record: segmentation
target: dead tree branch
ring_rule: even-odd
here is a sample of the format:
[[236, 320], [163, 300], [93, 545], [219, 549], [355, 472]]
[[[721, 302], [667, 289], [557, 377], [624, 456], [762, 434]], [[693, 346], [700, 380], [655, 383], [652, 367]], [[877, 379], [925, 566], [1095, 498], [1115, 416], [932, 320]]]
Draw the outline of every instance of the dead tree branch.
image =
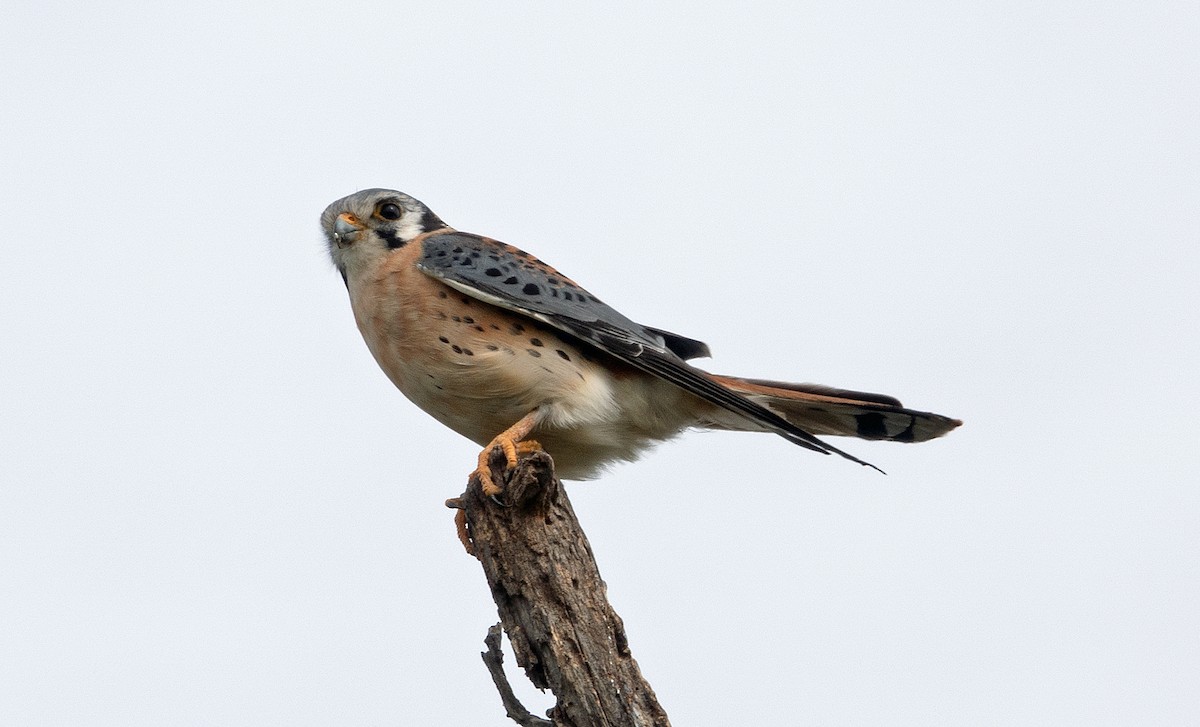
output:
[[[515, 469], [505, 471], [503, 454], [496, 450], [491, 461], [493, 478], [504, 486], [502, 505], [484, 497], [475, 478], [461, 498], [447, 503], [463, 511], [472, 547], [481, 564], [518, 663], [535, 686], [552, 691], [558, 701], [548, 714], [556, 727], [669, 727], [669, 721], [631, 654], [621, 618], [611, 608], [590, 547], [547, 454], [538, 451], [521, 459]], [[497, 657], [494, 666], [484, 655], [510, 716], [521, 725], [540, 724], [510, 693]]]

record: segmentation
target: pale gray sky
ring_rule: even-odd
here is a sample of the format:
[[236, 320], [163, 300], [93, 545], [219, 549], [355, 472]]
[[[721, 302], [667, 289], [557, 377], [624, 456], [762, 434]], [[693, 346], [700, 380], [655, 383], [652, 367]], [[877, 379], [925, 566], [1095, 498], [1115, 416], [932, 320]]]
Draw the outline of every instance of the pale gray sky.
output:
[[[323, 251], [316, 218], [328, 202], [363, 187], [388, 186], [417, 196], [454, 226], [532, 250], [634, 319], [710, 342], [713, 371], [878, 390], [967, 421], [949, 438], [921, 446], [835, 441], [890, 472], [887, 476], [762, 435], [692, 434], [570, 491], [638, 660], [676, 725], [1186, 725], [1200, 720], [1200, 461], [1197, 311], [1200, 306], [1200, 12], [1195, 3], [601, 3], [249, 3], [173, 4], [14, 2], [0, 8], [1, 210], [8, 227], [0, 318], [0, 725], [508, 725], [478, 654], [495, 613], [477, 564], [463, 553], [441, 501], [460, 492], [478, 449], [407, 403], [376, 368], [353, 325], [345, 290]], [[551, 701], [523, 688], [531, 708]]]

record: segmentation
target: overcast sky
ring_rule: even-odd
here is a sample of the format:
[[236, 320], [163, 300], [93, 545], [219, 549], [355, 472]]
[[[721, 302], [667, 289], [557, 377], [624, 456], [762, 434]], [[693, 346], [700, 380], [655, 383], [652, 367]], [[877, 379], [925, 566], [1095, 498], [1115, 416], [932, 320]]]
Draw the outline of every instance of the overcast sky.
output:
[[[1200, 384], [1200, 51], [1200, 10], [1195, 3], [440, 3], [75, 3], [10, 0], [0, 10], [0, 192], [6, 235], [0, 302], [0, 725], [509, 725], [478, 654], [496, 614], [477, 563], [463, 553], [442, 500], [461, 492], [478, 449], [405, 401], [376, 367], [354, 326], [345, 290], [322, 245], [316, 218], [327, 203], [363, 187], [393, 187], [418, 197], [455, 228], [490, 235], [535, 253], [635, 320], [708, 341], [713, 371], [876, 390], [967, 422], [946, 439], [920, 445], [834, 441], [888, 471], [887, 476], [762, 435], [693, 432], [594, 482], [567, 484], [639, 663], [676, 725], [1183, 725], [1200, 721]], [[511, 671], [535, 711], [552, 704]]]

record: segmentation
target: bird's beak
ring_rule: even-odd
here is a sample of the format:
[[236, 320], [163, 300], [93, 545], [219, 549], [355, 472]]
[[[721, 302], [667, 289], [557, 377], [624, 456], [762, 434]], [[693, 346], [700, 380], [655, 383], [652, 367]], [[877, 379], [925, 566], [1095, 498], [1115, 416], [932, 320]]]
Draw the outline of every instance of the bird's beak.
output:
[[357, 237], [358, 233], [365, 229], [365, 225], [354, 215], [348, 212], [344, 212], [336, 218], [333, 227], [333, 237], [335, 242], [339, 248], [345, 248], [354, 242]]

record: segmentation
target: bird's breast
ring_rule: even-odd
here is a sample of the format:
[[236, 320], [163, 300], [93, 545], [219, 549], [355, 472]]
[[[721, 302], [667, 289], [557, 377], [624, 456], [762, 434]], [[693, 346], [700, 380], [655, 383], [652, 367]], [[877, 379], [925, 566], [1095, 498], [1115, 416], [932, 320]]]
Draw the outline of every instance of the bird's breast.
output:
[[413, 402], [451, 428], [483, 444], [535, 408], [544, 427], [568, 428], [620, 417], [611, 372], [573, 342], [544, 325], [455, 291], [404, 262], [401, 249], [379, 271], [350, 280], [350, 292], [356, 322], [371, 352], [390, 380]]

